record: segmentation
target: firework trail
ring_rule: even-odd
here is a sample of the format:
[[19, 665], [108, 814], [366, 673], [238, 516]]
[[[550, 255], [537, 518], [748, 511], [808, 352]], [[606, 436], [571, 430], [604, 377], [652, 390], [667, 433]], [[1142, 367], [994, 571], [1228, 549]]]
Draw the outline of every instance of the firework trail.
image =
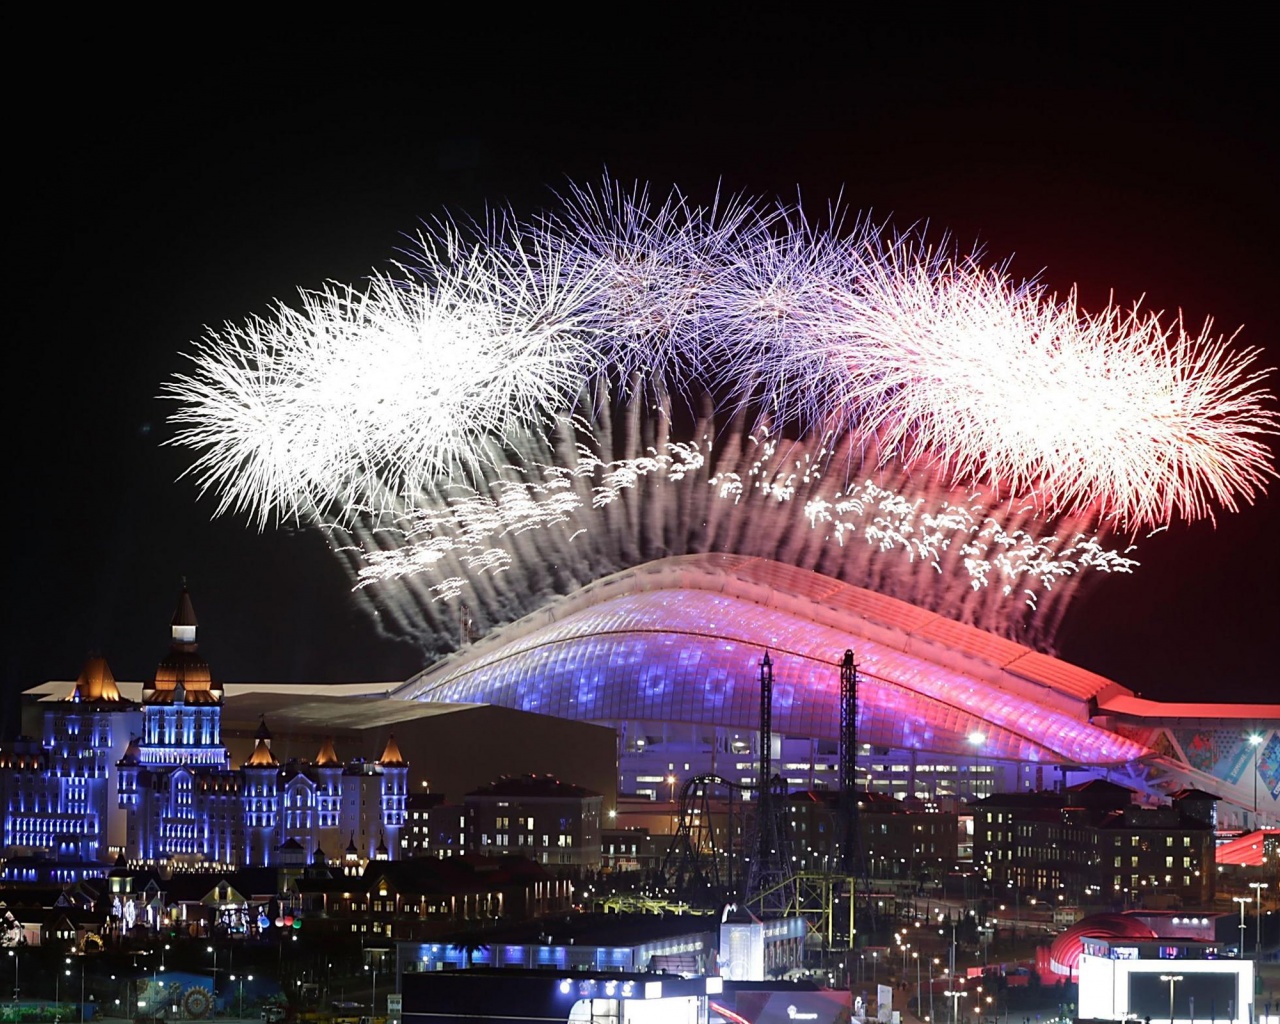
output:
[[570, 188], [559, 209], [522, 222], [508, 213], [465, 228], [444, 220], [423, 235], [408, 261], [356, 288], [333, 285], [260, 319], [210, 332], [164, 393], [179, 401], [175, 442], [196, 452], [191, 472], [224, 511], [321, 524], [383, 623], [434, 650], [457, 643], [463, 617], [483, 629], [520, 616], [603, 575], [664, 555], [720, 551], [771, 557], [897, 596], [1025, 642], [1047, 643], [1079, 581], [1092, 573], [1131, 571], [1131, 551], [1110, 549], [1104, 537], [1237, 509], [1275, 476], [1265, 438], [1278, 426], [1255, 351], [1140, 311], [1110, 306], [1095, 315], [952, 249], [831, 210], [824, 219], [740, 197], [698, 207], [676, 192], [660, 202], [606, 181], [602, 188]]

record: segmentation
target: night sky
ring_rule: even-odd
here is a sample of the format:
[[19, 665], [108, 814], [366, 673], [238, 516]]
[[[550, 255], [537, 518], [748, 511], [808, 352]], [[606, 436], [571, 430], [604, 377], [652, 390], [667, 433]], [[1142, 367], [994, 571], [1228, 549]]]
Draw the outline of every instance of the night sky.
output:
[[[652, 5], [539, 24], [483, 9], [475, 19], [319, 27], [221, 26], [160, 45], [123, 25], [59, 33], [42, 56], [47, 73], [10, 96], [11, 276], [6, 415], [10, 514], [4, 685], [11, 717], [17, 691], [50, 678], [74, 678], [88, 652], [104, 653], [119, 679], [140, 679], [154, 671], [183, 576], [189, 581], [212, 669], [224, 681], [402, 679], [421, 666], [412, 648], [377, 638], [319, 535], [282, 529], [259, 533], [239, 518], [211, 519], [213, 504], [182, 479], [185, 455], [161, 445], [171, 432], [158, 391], [205, 326], [240, 320], [323, 280], [353, 281], [384, 265], [420, 220], [442, 212], [481, 214], [487, 201], [531, 213], [567, 181], [640, 180], [705, 198], [715, 189], [803, 199], [815, 210], [837, 196], [904, 227], [926, 220], [1061, 291], [1078, 283], [1086, 308], [1116, 298], [1215, 322], [1280, 365], [1277, 312], [1277, 78], [1263, 25], [1223, 13], [1203, 20], [1161, 9], [1158, 23], [1090, 4], [1063, 6], [1056, 14], [917, 22], [776, 7], [765, 21], [725, 6], [721, 18]], [[1278, 494], [1235, 517], [1171, 530], [1140, 546], [1141, 569], [1082, 595], [1060, 633], [1060, 654], [1155, 699], [1276, 700]]]

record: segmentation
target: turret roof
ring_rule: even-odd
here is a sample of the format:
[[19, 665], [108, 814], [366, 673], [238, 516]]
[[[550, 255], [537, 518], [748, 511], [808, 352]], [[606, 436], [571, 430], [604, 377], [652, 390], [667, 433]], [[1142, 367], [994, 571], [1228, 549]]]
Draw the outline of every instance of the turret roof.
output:
[[390, 734], [383, 753], [378, 762], [382, 767], [408, 767], [408, 762], [404, 760], [393, 734]]
[[208, 664], [197, 653], [198, 645], [195, 639], [196, 619], [189, 593], [184, 585], [172, 623], [170, 650], [158, 667], [153, 681], [143, 687], [143, 702], [150, 704], [168, 704], [174, 702], [176, 689], [181, 684], [184, 691], [183, 698], [186, 704], [220, 704], [223, 696], [223, 685], [213, 681]]
[[99, 655], [93, 655], [87, 659], [72, 691], [66, 699], [71, 701], [86, 702], [128, 703], [121, 694], [105, 658]]
[[314, 764], [319, 767], [336, 767], [342, 765], [335, 751], [332, 736], [326, 736], [320, 750], [315, 759]]
[[258, 739], [255, 744], [255, 748], [249, 759], [245, 762], [245, 766], [262, 767], [276, 766], [280, 764], [265, 741]]
[[176, 610], [171, 623], [173, 626], [196, 627], [198, 624], [188, 590], [184, 583]]

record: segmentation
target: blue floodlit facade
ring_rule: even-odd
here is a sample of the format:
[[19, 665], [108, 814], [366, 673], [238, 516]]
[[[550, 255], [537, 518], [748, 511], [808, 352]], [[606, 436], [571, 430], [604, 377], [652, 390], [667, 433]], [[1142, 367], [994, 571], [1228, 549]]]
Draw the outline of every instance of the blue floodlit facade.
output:
[[0, 792], [7, 808], [3, 826], [4, 856], [18, 873], [32, 857], [100, 864], [122, 853], [131, 863], [198, 866], [260, 866], [292, 860], [306, 864], [318, 857], [344, 864], [399, 858], [406, 811], [408, 766], [392, 736], [378, 761], [341, 761], [327, 739], [313, 761], [280, 763], [271, 751], [271, 735], [264, 720], [257, 733], [253, 754], [237, 768], [221, 738], [223, 690], [197, 652], [195, 612], [185, 589], [171, 625], [171, 647], [152, 680], [143, 685], [140, 702], [124, 699], [104, 659], [91, 657], [68, 697], [42, 706], [42, 739], [21, 738], [0, 754]]
[[[1254, 787], [1253, 752], [1277, 743], [1280, 707], [1172, 706], [1143, 701], [1108, 679], [913, 605], [781, 563], [741, 556], [696, 555], [665, 559], [609, 577], [494, 634], [410, 680], [396, 694], [403, 699], [492, 704], [614, 726], [620, 733], [620, 790], [665, 797], [670, 780], [708, 771], [753, 782], [759, 714], [759, 663], [767, 650], [773, 663], [773, 758], [793, 785], [833, 785], [839, 732], [839, 665], [845, 649], [854, 650], [858, 671], [857, 730], [860, 768], [872, 788], [890, 789], [897, 796], [977, 798], [998, 791], [1046, 788], [1070, 772], [1100, 775], [1155, 794], [1189, 786], [1214, 792], [1247, 815], [1258, 788], [1260, 818], [1274, 817], [1280, 784], [1265, 758], [1256, 764], [1261, 787]], [[1212, 765], [1193, 759], [1194, 737], [1207, 731], [1230, 736], [1233, 756]]]

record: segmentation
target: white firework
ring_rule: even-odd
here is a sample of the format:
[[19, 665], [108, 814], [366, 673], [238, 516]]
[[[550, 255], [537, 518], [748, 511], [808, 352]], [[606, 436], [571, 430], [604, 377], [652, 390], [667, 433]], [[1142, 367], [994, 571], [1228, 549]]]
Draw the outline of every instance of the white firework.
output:
[[798, 206], [719, 196], [705, 207], [674, 191], [662, 201], [606, 180], [598, 188], [571, 186], [558, 211], [523, 220], [504, 212], [479, 225], [437, 221], [404, 264], [357, 287], [330, 285], [259, 318], [211, 332], [195, 347], [193, 369], [164, 388], [178, 402], [176, 442], [196, 452], [191, 472], [224, 511], [326, 524], [365, 595], [398, 580], [401, 629], [420, 635], [437, 627], [439, 598], [467, 596], [469, 613], [491, 623], [522, 614], [538, 601], [644, 559], [675, 553], [724, 550], [776, 558], [887, 591], [995, 630], [1025, 637], [1028, 604], [1050, 629], [1082, 574], [1130, 570], [1133, 560], [1095, 535], [1206, 517], [1256, 499], [1275, 474], [1267, 441], [1278, 421], [1256, 351], [1138, 310], [1082, 311], [1073, 292], [1061, 298], [914, 231], [899, 235], [834, 207], [815, 222]]

